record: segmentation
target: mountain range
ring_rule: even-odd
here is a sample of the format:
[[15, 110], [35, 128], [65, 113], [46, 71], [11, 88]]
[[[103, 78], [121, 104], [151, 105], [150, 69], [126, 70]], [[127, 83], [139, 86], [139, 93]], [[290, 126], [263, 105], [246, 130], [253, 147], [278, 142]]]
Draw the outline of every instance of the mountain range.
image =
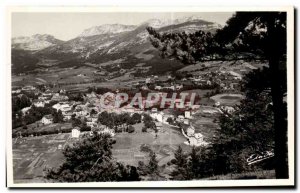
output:
[[138, 66], [143, 66], [155, 74], [159, 67], [160, 72], [167, 71], [173, 68], [180, 66], [178, 62], [170, 60], [162, 59], [159, 55], [158, 51], [153, 48], [148, 38], [146, 27], [150, 26], [155, 28], [160, 32], [177, 32], [184, 31], [187, 33], [192, 33], [198, 30], [210, 31], [213, 32], [220, 28], [221, 25], [195, 17], [190, 17], [174, 20], [167, 20], [151, 19], [139, 25], [105, 24], [106, 25], [96, 26], [86, 29], [76, 37], [70, 40], [66, 41], [59, 40], [51, 35], [45, 34], [37, 34], [30, 37], [17, 37], [13, 38], [11, 47], [12, 51], [12, 70], [13, 74], [37, 72], [46, 68], [64, 68], [77, 67], [87, 65], [96, 69], [109, 71], [120, 70], [117, 68], [130, 69], [135, 68]]

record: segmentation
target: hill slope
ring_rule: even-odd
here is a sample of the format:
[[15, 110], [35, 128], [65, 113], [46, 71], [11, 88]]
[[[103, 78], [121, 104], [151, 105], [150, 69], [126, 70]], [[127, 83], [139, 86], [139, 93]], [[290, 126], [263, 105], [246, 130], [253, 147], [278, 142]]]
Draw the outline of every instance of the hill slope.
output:
[[[19, 69], [12, 72], [27, 72], [39, 70], [39, 68], [50, 67], [67, 68], [88, 65], [93, 67], [98, 70], [104, 70], [110, 72], [116, 72], [124, 69], [133, 73], [142, 71], [146, 73], [155, 74], [163, 73], [170, 70], [175, 70], [182, 66], [179, 62], [172, 60], [162, 59], [159, 55], [158, 51], [154, 49], [148, 39], [148, 34], [145, 27], [151, 26], [157, 28], [160, 32], [183, 31], [190, 33], [200, 30], [211, 31], [213, 32], [220, 27], [218, 24], [191, 17], [192, 18], [184, 18], [180, 20], [169, 21], [151, 20], [145, 22], [138, 26], [114, 24], [108, 24], [100, 26], [96, 26], [85, 30], [77, 37], [68, 41], [62, 42], [61, 41], [54, 43], [45, 45], [41, 43], [41, 47], [46, 46], [42, 49], [30, 49], [24, 45], [17, 45], [15, 39], [12, 53], [13, 65]], [[51, 61], [51, 65], [48, 65], [49, 61]]]

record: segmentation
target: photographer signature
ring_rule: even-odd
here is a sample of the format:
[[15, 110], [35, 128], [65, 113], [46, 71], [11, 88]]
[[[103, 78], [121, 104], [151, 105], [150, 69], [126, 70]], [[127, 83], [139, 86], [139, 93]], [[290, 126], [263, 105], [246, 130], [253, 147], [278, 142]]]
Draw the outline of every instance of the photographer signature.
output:
[[266, 152], [262, 152], [259, 154], [252, 154], [247, 160], [248, 165], [250, 165], [264, 160], [270, 158], [274, 156], [274, 155], [273, 151], [264, 151]]

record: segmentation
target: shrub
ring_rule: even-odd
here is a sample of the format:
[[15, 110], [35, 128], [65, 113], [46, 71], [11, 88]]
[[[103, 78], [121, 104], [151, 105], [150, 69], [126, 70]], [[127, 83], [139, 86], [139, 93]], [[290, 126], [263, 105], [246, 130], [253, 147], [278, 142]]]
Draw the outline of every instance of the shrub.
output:
[[136, 130], [135, 129], [131, 124], [128, 128], [128, 133], [132, 133]]
[[142, 132], [147, 132], [147, 128], [145, 126], [142, 128]]

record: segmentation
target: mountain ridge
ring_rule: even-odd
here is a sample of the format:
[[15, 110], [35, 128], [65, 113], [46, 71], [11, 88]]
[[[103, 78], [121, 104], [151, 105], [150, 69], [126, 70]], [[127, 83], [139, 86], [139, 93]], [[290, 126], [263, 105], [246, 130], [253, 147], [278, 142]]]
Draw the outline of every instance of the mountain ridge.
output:
[[[38, 70], [47, 66], [50, 68], [55, 67], [61, 68], [81, 66], [88, 64], [92, 64], [94, 68], [99, 69], [99, 68], [109, 70], [120, 70], [109, 65], [104, 67], [102, 65], [106, 63], [114, 63], [115, 60], [119, 61], [121, 59], [119, 67], [129, 69], [136, 69], [136, 65], [142, 65], [148, 69], [150, 73], [157, 70], [156, 68], [171, 70], [179, 65], [174, 61], [163, 59], [159, 56], [159, 52], [153, 48], [148, 38], [146, 27], [151, 26], [151, 27], [156, 26], [159, 32], [181, 32], [192, 33], [198, 30], [202, 30], [207, 31], [214, 32], [221, 27], [213, 22], [206, 21], [195, 17], [183, 19], [182, 20], [162, 21], [157, 23], [157, 19], [146, 21], [137, 26], [116, 24], [106, 24], [99, 28], [94, 26], [85, 30], [78, 36], [70, 40], [61, 42], [57, 44], [52, 44], [42, 49], [34, 50], [14, 51], [14, 57], [12, 55], [13, 71], [20, 72], [20, 70], [13, 70], [20, 67], [21, 71], [25, 70], [25, 72]], [[46, 63], [50, 61], [52, 61], [51, 66]], [[18, 49], [18, 47], [16, 48], [12, 46], [12, 50]], [[26, 68], [19, 66], [21, 65], [26, 65]], [[26, 62], [27, 58], [31, 62]]]

